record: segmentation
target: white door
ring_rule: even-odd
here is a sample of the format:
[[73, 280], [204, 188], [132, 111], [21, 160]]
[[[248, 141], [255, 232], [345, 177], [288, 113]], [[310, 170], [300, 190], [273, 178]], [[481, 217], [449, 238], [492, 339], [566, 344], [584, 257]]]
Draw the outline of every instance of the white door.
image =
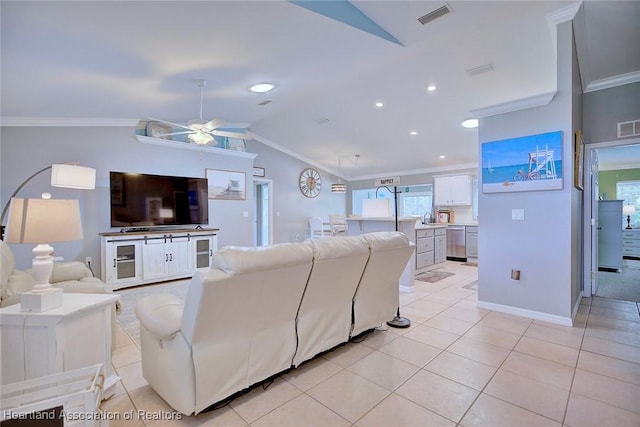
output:
[[591, 201], [590, 205], [591, 213], [591, 266], [590, 272], [591, 284], [591, 294], [595, 295], [597, 291], [598, 261], [598, 231], [600, 230], [598, 208], [599, 193], [598, 172], [599, 166], [597, 150], [591, 150], [591, 162], [590, 166], [591, 184]]
[[273, 194], [273, 188], [272, 181], [254, 178], [254, 216], [255, 220], [254, 227], [254, 246], [266, 246], [273, 242], [272, 232], [273, 218], [272, 206]]

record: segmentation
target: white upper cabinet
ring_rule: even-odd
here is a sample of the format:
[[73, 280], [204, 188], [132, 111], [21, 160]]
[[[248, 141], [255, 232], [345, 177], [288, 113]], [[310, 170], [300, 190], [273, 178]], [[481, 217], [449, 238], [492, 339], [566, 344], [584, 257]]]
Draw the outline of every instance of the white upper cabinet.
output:
[[471, 175], [457, 175], [455, 176], [444, 176], [434, 177], [434, 205], [472, 205], [472, 200]]

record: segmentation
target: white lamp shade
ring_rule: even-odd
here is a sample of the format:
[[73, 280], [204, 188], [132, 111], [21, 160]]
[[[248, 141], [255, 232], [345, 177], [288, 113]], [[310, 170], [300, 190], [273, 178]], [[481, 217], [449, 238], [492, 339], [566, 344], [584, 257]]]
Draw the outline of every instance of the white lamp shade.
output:
[[28, 199], [12, 198], [10, 206], [6, 242], [11, 243], [31, 243], [35, 244], [67, 241], [82, 240], [83, 236], [80, 214], [79, 204], [77, 200], [52, 199]]
[[57, 187], [80, 189], [95, 189], [95, 182], [96, 170], [92, 168], [68, 164], [53, 164], [51, 174], [51, 185]]
[[635, 206], [633, 205], [624, 205], [623, 208], [623, 215], [625, 215], [627, 216], [635, 214], [636, 210]]
[[362, 217], [383, 217], [387, 218], [392, 216], [391, 210], [390, 199], [364, 199], [362, 202]]

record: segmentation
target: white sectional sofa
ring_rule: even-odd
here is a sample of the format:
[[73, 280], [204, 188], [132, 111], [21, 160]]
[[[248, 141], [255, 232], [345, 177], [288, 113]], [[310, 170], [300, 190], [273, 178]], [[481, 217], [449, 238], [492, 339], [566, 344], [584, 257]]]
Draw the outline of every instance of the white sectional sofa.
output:
[[347, 341], [358, 333], [374, 328], [394, 318], [399, 302], [399, 279], [414, 249], [405, 234], [394, 232], [380, 232], [359, 236], [339, 237], [263, 247], [224, 247], [214, 254], [211, 270], [194, 274], [184, 301], [172, 295], [152, 295], [139, 301], [135, 309], [141, 325], [142, 366], [143, 376], [155, 391], [176, 410], [188, 415], [201, 412], [208, 407]]

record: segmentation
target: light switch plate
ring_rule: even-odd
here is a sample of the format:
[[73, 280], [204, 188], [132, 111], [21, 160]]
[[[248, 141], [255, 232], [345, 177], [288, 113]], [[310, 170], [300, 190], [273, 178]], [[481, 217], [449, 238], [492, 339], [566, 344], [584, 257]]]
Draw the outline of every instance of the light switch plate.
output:
[[524, 220], [524, 209], [512, 209], [512, 220]]

